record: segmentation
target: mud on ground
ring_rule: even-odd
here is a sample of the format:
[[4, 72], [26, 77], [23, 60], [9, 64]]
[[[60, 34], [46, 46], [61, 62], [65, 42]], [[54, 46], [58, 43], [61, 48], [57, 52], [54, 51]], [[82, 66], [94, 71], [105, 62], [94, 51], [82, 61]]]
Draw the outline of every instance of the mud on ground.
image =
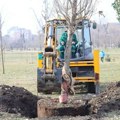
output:
[[92, 99], [88, 102], [88, 104], [91, 114], [93, 113], [101, 115], [101, 116], [105, 114], [103, 113], [106, 113], [116, 111], [120, 111], [120, 82], [116, 82], [118, 83], [111, 83], [106, 89], [106, 90], [96, 97]]
[[[65, 116], [65, 111], [63, 115], [63, 111], [60, 111], [62, 112], [58, 114], [59, 116], [49, 118], [49, 120], [59, 120], [71, 120], [69, 119], [74, 120], [80, 119], [83, 120], [101, 120], [108, 115], [106, 114], [113, 113], [116, 111], [118, 116], [120, 117], [120, 82], [116, 82], [118, 83], [112, 83], [107, 87], [105, 91], [98, 95], [99, 96], [93, 97], [91, 96], [89, 100], [84, 98], [85, 97], [78, 98], [80, 97], [71, 97], [69, 102], [70, 103], [63, 106], [71, 107], [73, 108], [68, 110], [70, 111], [66, 115], [68, 116]], [[11, 87], [6, 85], [0, 85], [0, 112], [4, 112], [13, 113], [24, 117], [33, 118], [37, 116], [37, 110], [36, 106], [38, 98], [34, 95], [25, 89], [21, 87], [14, 87], [16, 86]], [[73, 109], [80, 108], [82, 108], [83, 107], [87, 112], [84, 113], [85, 116], [80, 116], [79, 111], [78, 109], [78, 113], [75, 112], [74, 114]], [[53, 102], [57, 102], [58, 103], [58, 100], [56, 99], [52, 99]], [[4, 114], [1, 114], [0, 118], [4, 117]], [[62, 105], [58, 104], [58, 107], [62, 107], [60, 106]], [[73, 112], [70, 115], [69, 113]], [[61, 117], [62, 114], [63, 117]], [[117, 119], [119, 120], [119, 118]], [[72, 117], [73, 116], [75, 117]]]
[[22, 116], [29, 117], [33, 117], [33, 118], [37, 116], [37, 96], [34, 95], [25, 89], [21, 87], [17, 87], [13, 86], [12, 87], [5, 85], [0, 85], [0, 112], [6, 112], [10, 113], [21, 114]]

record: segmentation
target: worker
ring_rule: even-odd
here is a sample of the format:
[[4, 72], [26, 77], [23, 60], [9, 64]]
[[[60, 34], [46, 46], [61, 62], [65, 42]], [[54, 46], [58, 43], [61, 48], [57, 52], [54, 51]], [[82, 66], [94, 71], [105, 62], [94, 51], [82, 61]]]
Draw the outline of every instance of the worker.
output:
[[105, 53], [104, 51], [100, 51], [100, 55], [101, 61], [102, 63], [104, 61]]
[[[60, 39], [60, 49], [59, 47], [60, 54], [60, 58], [64, 59], [64, 54], [67, 41], [68, 34], [67, 33], [67, 29], [62, 35]], [[72, 41], [71, 54], [71, 58], [75, 58], [76, 56], [76, 52], [77, 48], [76, 45], [78, 42], [75, 34], [74, 33], [72, 37]]]

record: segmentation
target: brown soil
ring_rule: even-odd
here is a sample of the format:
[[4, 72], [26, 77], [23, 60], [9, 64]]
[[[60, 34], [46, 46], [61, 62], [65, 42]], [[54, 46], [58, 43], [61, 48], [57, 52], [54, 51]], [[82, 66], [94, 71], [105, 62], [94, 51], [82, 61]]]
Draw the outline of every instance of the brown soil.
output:
[[18, 114], [18, 113], [22, 115], [22, 116], [29, 117], [36, 117], [37, 115], [37, 97], [25, 89], [21, 87], [14, 87], [16, 86], [11, 87], [6, 85], [0, 85], [0, 112], [5, 112]]
[[120, 109], [120, 82], [116, 82], [118, 83], [111, 83], [106, 89], [106, 90], [96, 97], [89, 101], [87, 106], [89, 107], [89, 110], [91, 114], [94, 113], [101, 116], [102, 114], [102, 116], [106, 113], [114, 111], [119, 111]]
[[83, 101], [76, 99], [72, 99], [66, 104], [60, 104], [58, 100], [59, 99], [53, 99], [47, 98], [45, 99], [40, 99], [38, 103], [39, 108], [38, 113], [38, 117], [41, 118], [45, 117], [58, 116], [79, 116], [77, 115], [84, 116], [89, 114], [89, 113], [88, 109], [86, 107], [88, 106], [85, 106], [85, 101]]
[[[53, 110], [51, 111], [55, 114], [50, 115], [57, 116], [84, 116], [84, 115], [89, 118], [93, 117], [94, 118], [99, 118], [105, 116], [105, 112], [106, 113], [114, 111], [119, 111], [120, 109], [120, 82], [116, 82], [118, 83], [111, 83], [106, 89], [106, 90], [97, 96], [95, 97], [87, 97], [90, 99], [86, 99], [83, 97], [70, 97], [70, 99], [68, 103], [66, 104], [59, 104], [58, 99], [53, 99], [49, 98], [41, 99], [43, 108], [45, 107], [46, 108], [42, 110], [46, 110], [49, 114], [51, 112], [47, 110]], [[0, 88], [0, 112], [5, 112], [14, 113], [18, 114], [19, 112], [22, 116], [31, 117], [36, 117], [37, 115], [37, 96], [35, 96], [28, 91], [23, 88], [17, 87], [10, 87], [5, 85], [1, 85]]]

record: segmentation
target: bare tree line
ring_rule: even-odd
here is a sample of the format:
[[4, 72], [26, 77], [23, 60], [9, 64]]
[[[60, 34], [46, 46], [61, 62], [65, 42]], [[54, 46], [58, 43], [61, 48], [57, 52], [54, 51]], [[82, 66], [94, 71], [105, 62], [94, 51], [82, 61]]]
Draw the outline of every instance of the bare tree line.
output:
[[[92, 30], [91, 32], [92, 36], [91, 34], [93, 45], [94, 47], [99, 48], [111, 48], [120, 47], [120, 33], [119, 35], [120, 31], [120, 24], [118, 23], [109, 23], [105, 25], [98, 25], [96, 30]], [[104, 27], [107, 26], [107, 29]]]
[[13, 27], [12, 29], [11, 27], [11, 31], [10, 29], [8, 34], [3, 36], [2, 39], [3, 37], [3, 44], [6, 50], [19, 49], [23, 50], [36, 49], [42, 49], [43, 41], [43, 34], [41, 33], [36, 34], [32, 34], [30, 30], [27, 30], [24, 28]]
[[[93, 45], [94, 47], [99, 48], [107, 48], [111, 47], [112, 48], [116, 47], [120, 47], [120, 25], [117, 23], [109, 23], [107, 29], [107, 31], [104, 26], [106, 25], [99, 25], [98, 23], [97, 28], [98, 29], [91, 29], [91, 34]], [[3, 46], [6, 50], [19, 49], [27, 49], [25, 50], [32, 49], [38, 49], [42, 50], [43, 46], [44, 37], [44, 33], [37, 32], [39, 33], [35, 35], [34, 36], [31, 32], [30, 34], [22, 33], [22, 35], [18, 37], [18, 36], [11, 37], [9, 34], [2, 36]], [[16, 33], [16, 31], [14, 31], [12, 32], [16, 34], [21, 34], [19, 33], [20, 32]], [[98, 30], [99, 28], [99, 32]]]

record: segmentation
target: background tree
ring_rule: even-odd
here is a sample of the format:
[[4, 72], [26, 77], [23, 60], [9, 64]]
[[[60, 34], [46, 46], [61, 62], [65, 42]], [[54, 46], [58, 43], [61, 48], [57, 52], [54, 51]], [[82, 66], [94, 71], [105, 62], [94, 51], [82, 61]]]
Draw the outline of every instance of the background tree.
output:
[[43, 0], [42, 15], [42, 16], [45, 22], [49, 19], [50, 13], [49, 14], [50, 10], [49, 8], [49, 4], [48, 0]]
[[118, 17], [117, 18], [120, 23], [120, 0], [115, 0], [114, 3], [112, 3], [113, 8], [115, 9]]
[[49, 0], [51, 1], [47, 0], [43, 0], [42, 11], [42, 16], [44, 20], [44, 22], [45, 22], [50, 19], [50, 18], [55, 16], [55, 14], [53, 2], [55, 0]]
[[3, 71], [3, 74], [5, 74], [4, 59], [4, 55], [3, 51], [4, 51], [3, 45], [2, 34], [2, 25], [3, 25], [1, 13], [0, 14], [0, 41], [1, 53], [1, 58]]

